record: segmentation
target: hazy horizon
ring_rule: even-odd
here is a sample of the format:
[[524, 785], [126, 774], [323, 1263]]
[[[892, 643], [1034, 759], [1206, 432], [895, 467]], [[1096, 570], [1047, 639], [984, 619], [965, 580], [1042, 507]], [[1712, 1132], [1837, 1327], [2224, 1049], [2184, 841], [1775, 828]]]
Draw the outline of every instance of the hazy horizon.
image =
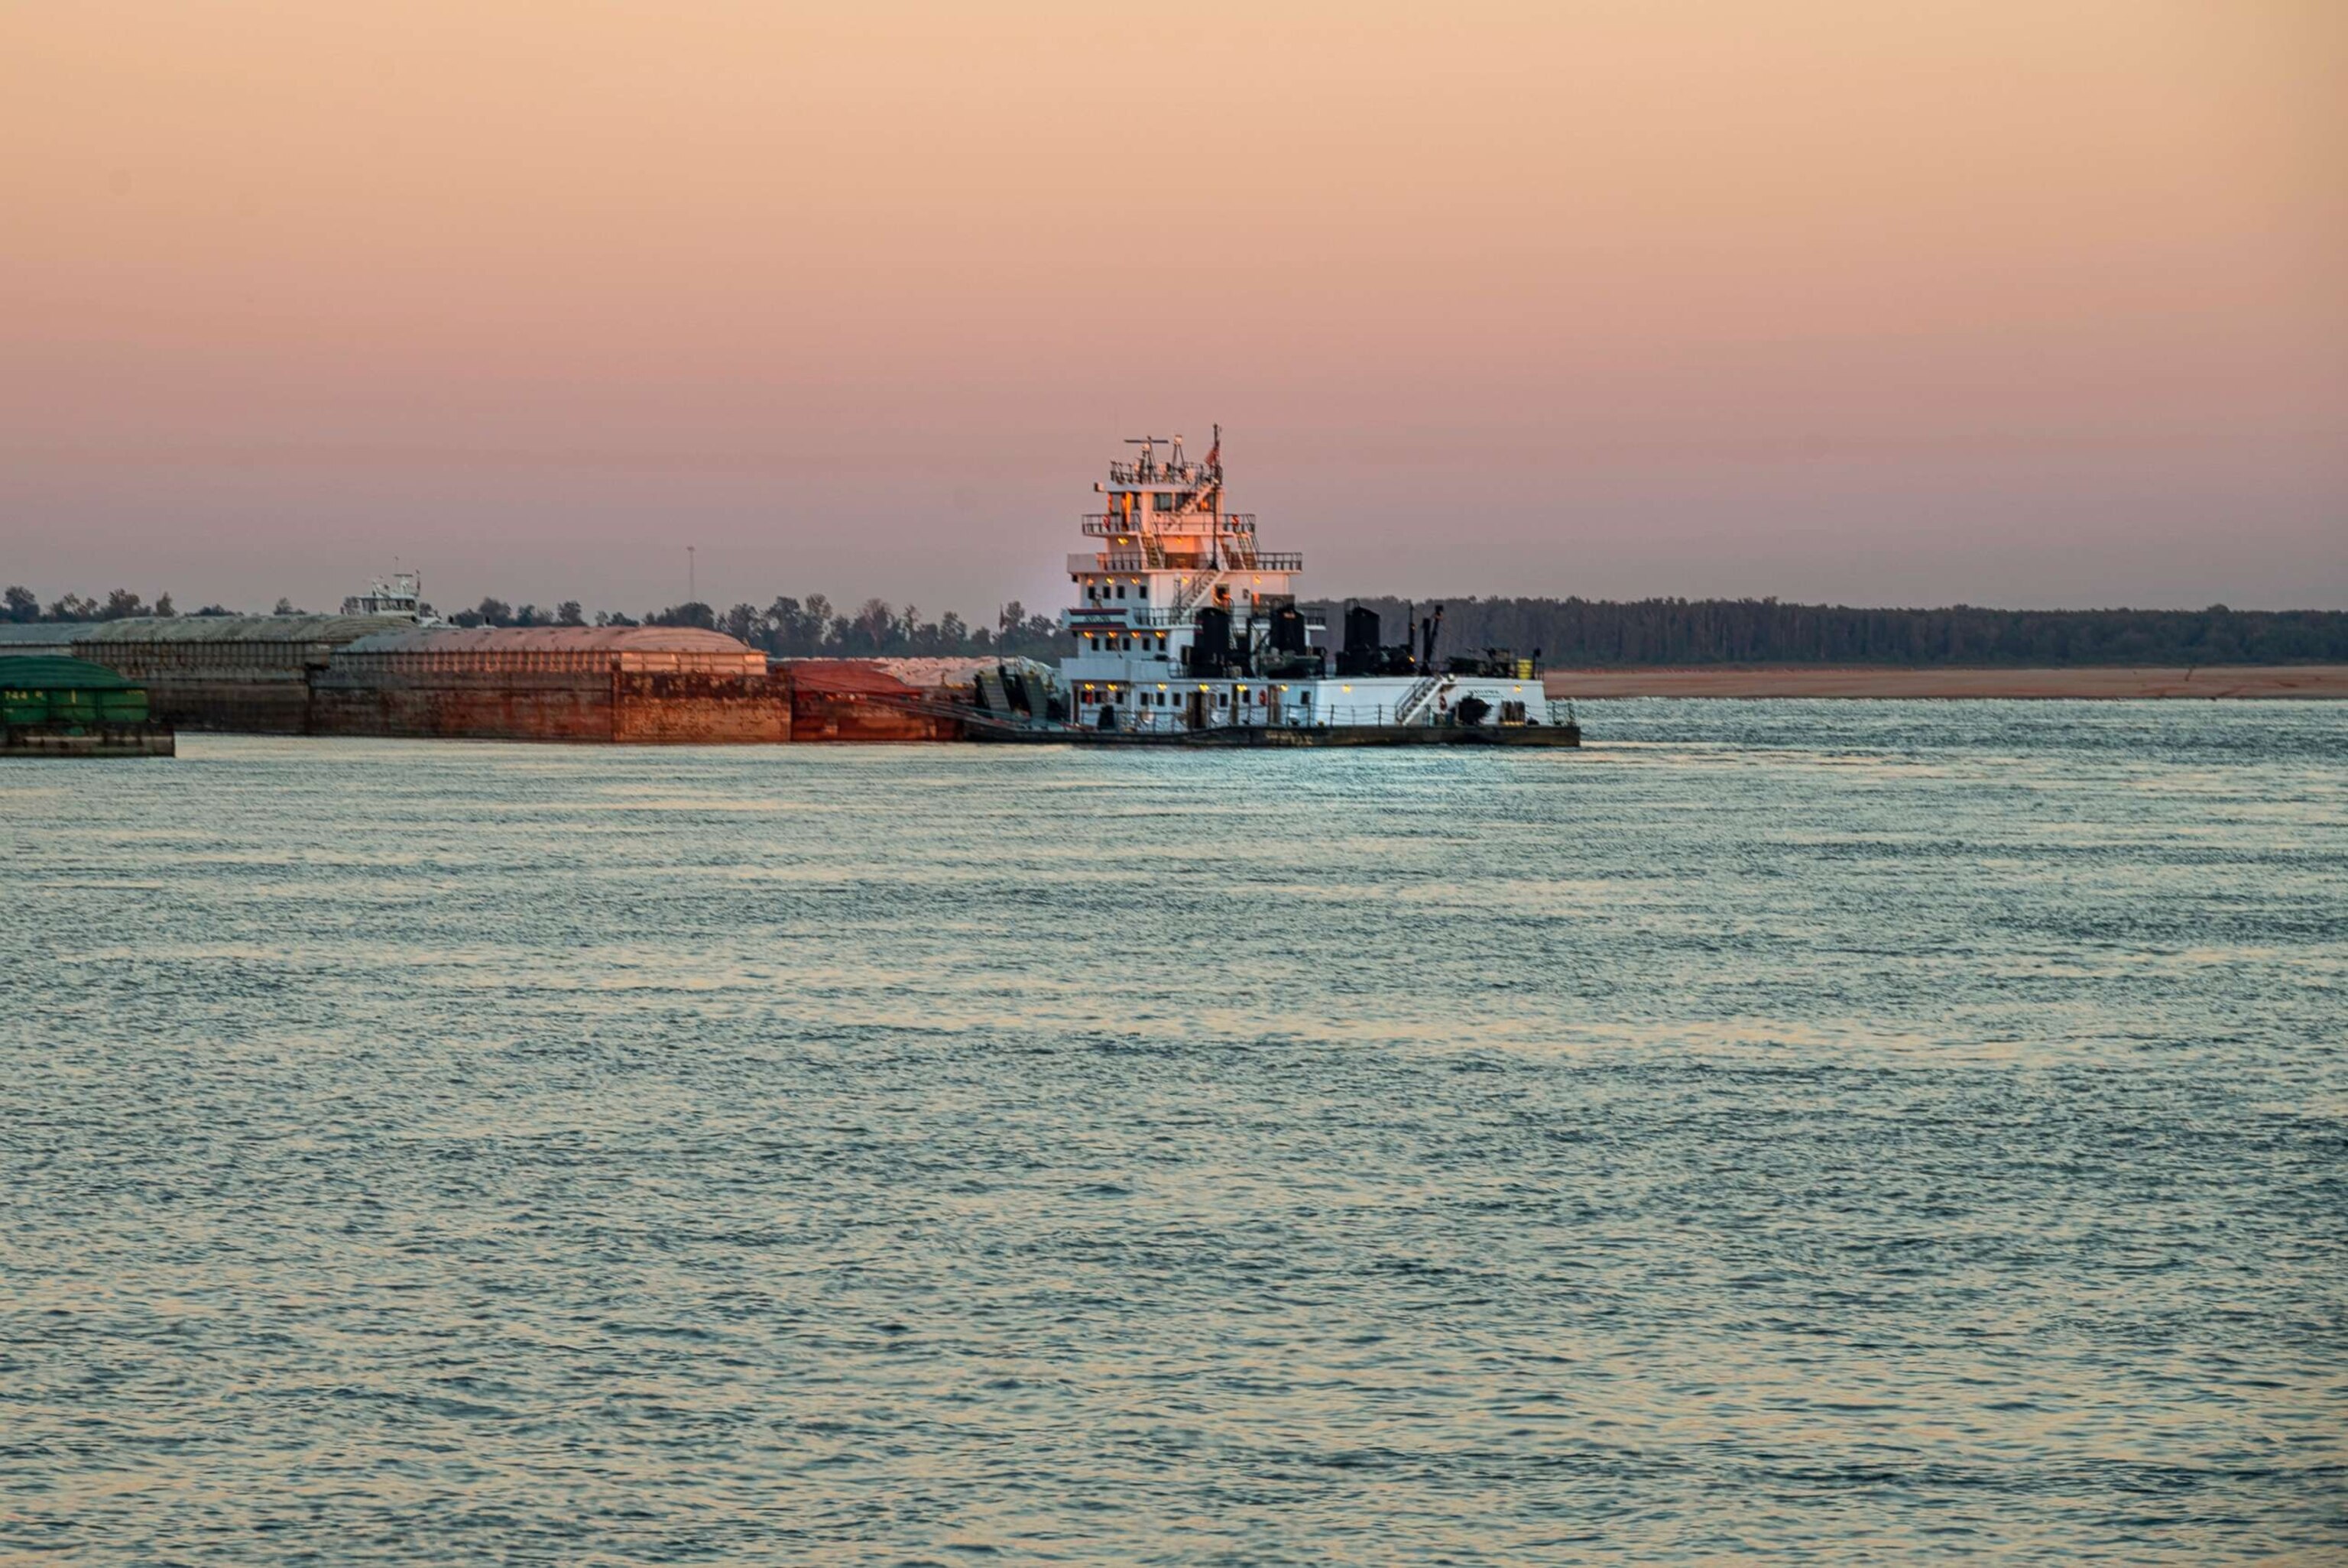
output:
[[[993, 606], [967, 607], [954, 601], [928, 605], [884, 591], [850, 597], [829, 592], [822, 585], [736, 590], [716, 596], [705, 587], [695, 597], [636, 594], [604, 602], [529, 593], [437, 593], [427, 582], [421, 599], [433, 614], [444, 617], [477, 610], [485, 600], [496, 600], [514, 612], [529, 608], [551, 616], [568, 600], [578, 602], [582, 619], [614, 612], [639, 619], [700, 602], [720, 619], [741, 603], [764, 612], [781, 596], [804, 601], [818, 594], [829, 600], [835, 616], [850, 620], [869, 599], [879, 598], [894, 609], [913, 608], [927, 623], [952, 610], [971, 629], [994, 626], [997, 613], [1016, 603], [1028, 615], [1056, 615], [1062, 606], [1056, 594], [1047, 600], [1004, 600]], [[1518, 600], [1559, 602], [1578, 598], [1587, 602], [1622, 604], [1682, 601], [1693, 603], [1775, 602], [1800, 608], [1898, 613], [1970, 610], [2050, 614], [2189, 613], [2217, 610], [2281, 615], [2348, 613], [2323, 606], [2229, 604], [2219, 600], [2199, 605], [2106, 604], [1989, 604], [1963, 601], [1900, 604], [1792, 599], [1783, 595], [1695, 595], [1659, 594], [1619, 597], [1380, 589], [1344, 593], [1306, 592], [1300, 597], [1308, 603], [1409, 601], [1424, 607]], [[64, 589], [103, 608], [108, 593], [124, 588], [139, 595], [151, 614], [159, 594], [171, 595], [171, 615], [188, 615], [216, 609], [233, 614], [268, 615], [280, 597], [294, 602], [293, 613], [317, 614], [338, 611], [342, 592], [307, 602], [293, 595], [189, 596], [169, 586], [124, 583], [94, 588], [76, 584]], [[11, 579], [6, 585], [34, 589], [46, 612], [62, 594]]]
[[1268, 544], [1305, 552], [1309, 595], [1761, 598], [1868, 606], [2348, 610], [2348, 11], [2324, 4], [2082, 3], [1919, 14], [1840, 1], [1785, 5], [1199, 6], [1160, 28], [1074, 5], [461, 5], [439, 0], [384, 13], [292, 5], [18, 7], [1, 17], [0, 579], [37, 589], [331, 608], [400, 557], [445, 610], [489, 596], [641, 612], [685, 598], [686, 545], [712, 604], [816, 591], [986, 618], [1004, 600], [1057, 608], [1076, 519], [1123, 436], [1224, 430], [1233, 506], [1261, 514]]

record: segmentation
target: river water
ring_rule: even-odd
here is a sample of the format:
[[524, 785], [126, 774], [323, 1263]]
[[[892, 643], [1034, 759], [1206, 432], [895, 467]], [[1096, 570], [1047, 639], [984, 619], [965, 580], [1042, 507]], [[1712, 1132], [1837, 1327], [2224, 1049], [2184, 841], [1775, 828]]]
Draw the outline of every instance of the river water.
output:
[[632, 750], [187, 736], [176, 763], [0, 764], [0, 1559], [80, 1562], [1563, 1563], [1798, 1553], [1845, 1563], [1973, 1557], [2186, 1563], [2348, 1551], [2348, 705], [1616, 702], [1584, 705], [1584, 753], [1151, 754], [969, 747]]

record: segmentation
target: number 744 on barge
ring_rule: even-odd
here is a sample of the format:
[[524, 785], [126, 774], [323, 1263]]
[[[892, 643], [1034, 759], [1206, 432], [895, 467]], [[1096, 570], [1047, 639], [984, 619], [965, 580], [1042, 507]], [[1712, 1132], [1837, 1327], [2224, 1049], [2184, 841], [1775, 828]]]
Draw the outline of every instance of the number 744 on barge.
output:
[[1005, 672], [978, 682], [972, 738], [1190, 744], [1579, 744], [1580, 731], [1568, 704], [1546, 700], [1538, 660], [1498, 650], [1439, 659], [1440, 608], [1385, 644], [1378, 614], [1356, 605], [1344, 612], [1341, 643], [1331, 650], [1323, 620], [1300, 607], [1294, 593], [1302, 556], [1261, 548], [1254, 515], [1226, 510], [1219, 426], [1204, 462], [1186, 459], [1181, 438], [1138, 437], [1133, 460], [1110, 464], [1101, 510], [1081, 519], [1090, 548], [1066, 559], [1076, 599], [1060, 621], [1075, 650], [1059, 663], [1057, 689]]

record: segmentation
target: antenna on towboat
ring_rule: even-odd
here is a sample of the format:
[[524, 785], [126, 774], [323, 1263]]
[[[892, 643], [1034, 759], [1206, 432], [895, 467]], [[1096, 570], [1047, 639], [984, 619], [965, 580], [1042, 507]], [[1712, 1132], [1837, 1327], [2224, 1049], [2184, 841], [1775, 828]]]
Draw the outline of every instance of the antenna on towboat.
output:
[[1155, 446], [1167, 438], [1146, 436], [1138, 438], [1126, 438], [1126, 444], [1139, 446], [1143, 448], [1138, 466], [1138, 478], [1144, 480], [1155, 479], [1158, 476], [1154, 455]]

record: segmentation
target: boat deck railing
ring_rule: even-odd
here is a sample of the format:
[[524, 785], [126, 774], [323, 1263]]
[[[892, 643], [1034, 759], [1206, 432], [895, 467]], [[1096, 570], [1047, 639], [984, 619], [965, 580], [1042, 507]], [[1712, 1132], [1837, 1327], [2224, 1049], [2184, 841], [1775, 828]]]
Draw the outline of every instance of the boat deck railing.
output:
[[1127, 548], [1112, 548], [1096, 552], [1072, 552], [1066, 556], [1066, 569], [1072, 573], [1097, 570], [1116, 572], [1136, 572], [1156, 569], [1160, 563], [1150, 559], [1147, 552]]
[[[1392, 727], [1397, 723], [1391, 705], [1338, 705], [1322, 709], [1302, 704], [1282, 704], [1274, 710], [1253, 704], [1239, 709], [1216, 709], [1208, 729], [1313, 728], [1330, 725], [1359, 727]], [[1078, 726], [1085, 729], [1107, 728], [1120, 733], [1189, 733], [1192, 730], [1185, 707], [1133, 707], [1121, 703], [1115, 706], [1112, 724], [1101, 726], [1098, 715], [1108, 709], [1105, 705], [1092, 709], [1090, 721]]]
[[[1403, 704], [1334, 704], [1323, 707], [1285, 702], [1271, 708], [1252, 703], [1239, 709], [1216, 709], [1210, 728], [1368, 727], [1418, 727], [1430, 722], [1406, 702]], [[1137, 707], [1117, 703], [1113, 729], [1139, 733], [1189, 731], [1187, 712], [1183, 707]], [[1547, 700], [1537, 722], [1561, 726], [1579, 723], [1571, 701], [1563, 699]], [[1102, 708], [1094, 708], [1091, 722], [1079, 727], [1097, 728]]]
[[[1127, 632], [1190, 627], [1194, 624], [1196, 607], [1182, 609], [1143, 609], [1135, 600], [1106, 605], [1087, 604], [1069, 612], [1085, 620], [1072, 622], [1068, 630], [1079, 631], [1099, 631], [1112, 636]], [[1329, 626], [1325, 615], [1307, 612], [1303, 619], [1307, 632], [1325, 632]], [[1122, 616], [1122, 620], [1109, 620], [1109, 616]], [[1244, 625], [1246, 618], [1241, 614], [1238, 619]]]

